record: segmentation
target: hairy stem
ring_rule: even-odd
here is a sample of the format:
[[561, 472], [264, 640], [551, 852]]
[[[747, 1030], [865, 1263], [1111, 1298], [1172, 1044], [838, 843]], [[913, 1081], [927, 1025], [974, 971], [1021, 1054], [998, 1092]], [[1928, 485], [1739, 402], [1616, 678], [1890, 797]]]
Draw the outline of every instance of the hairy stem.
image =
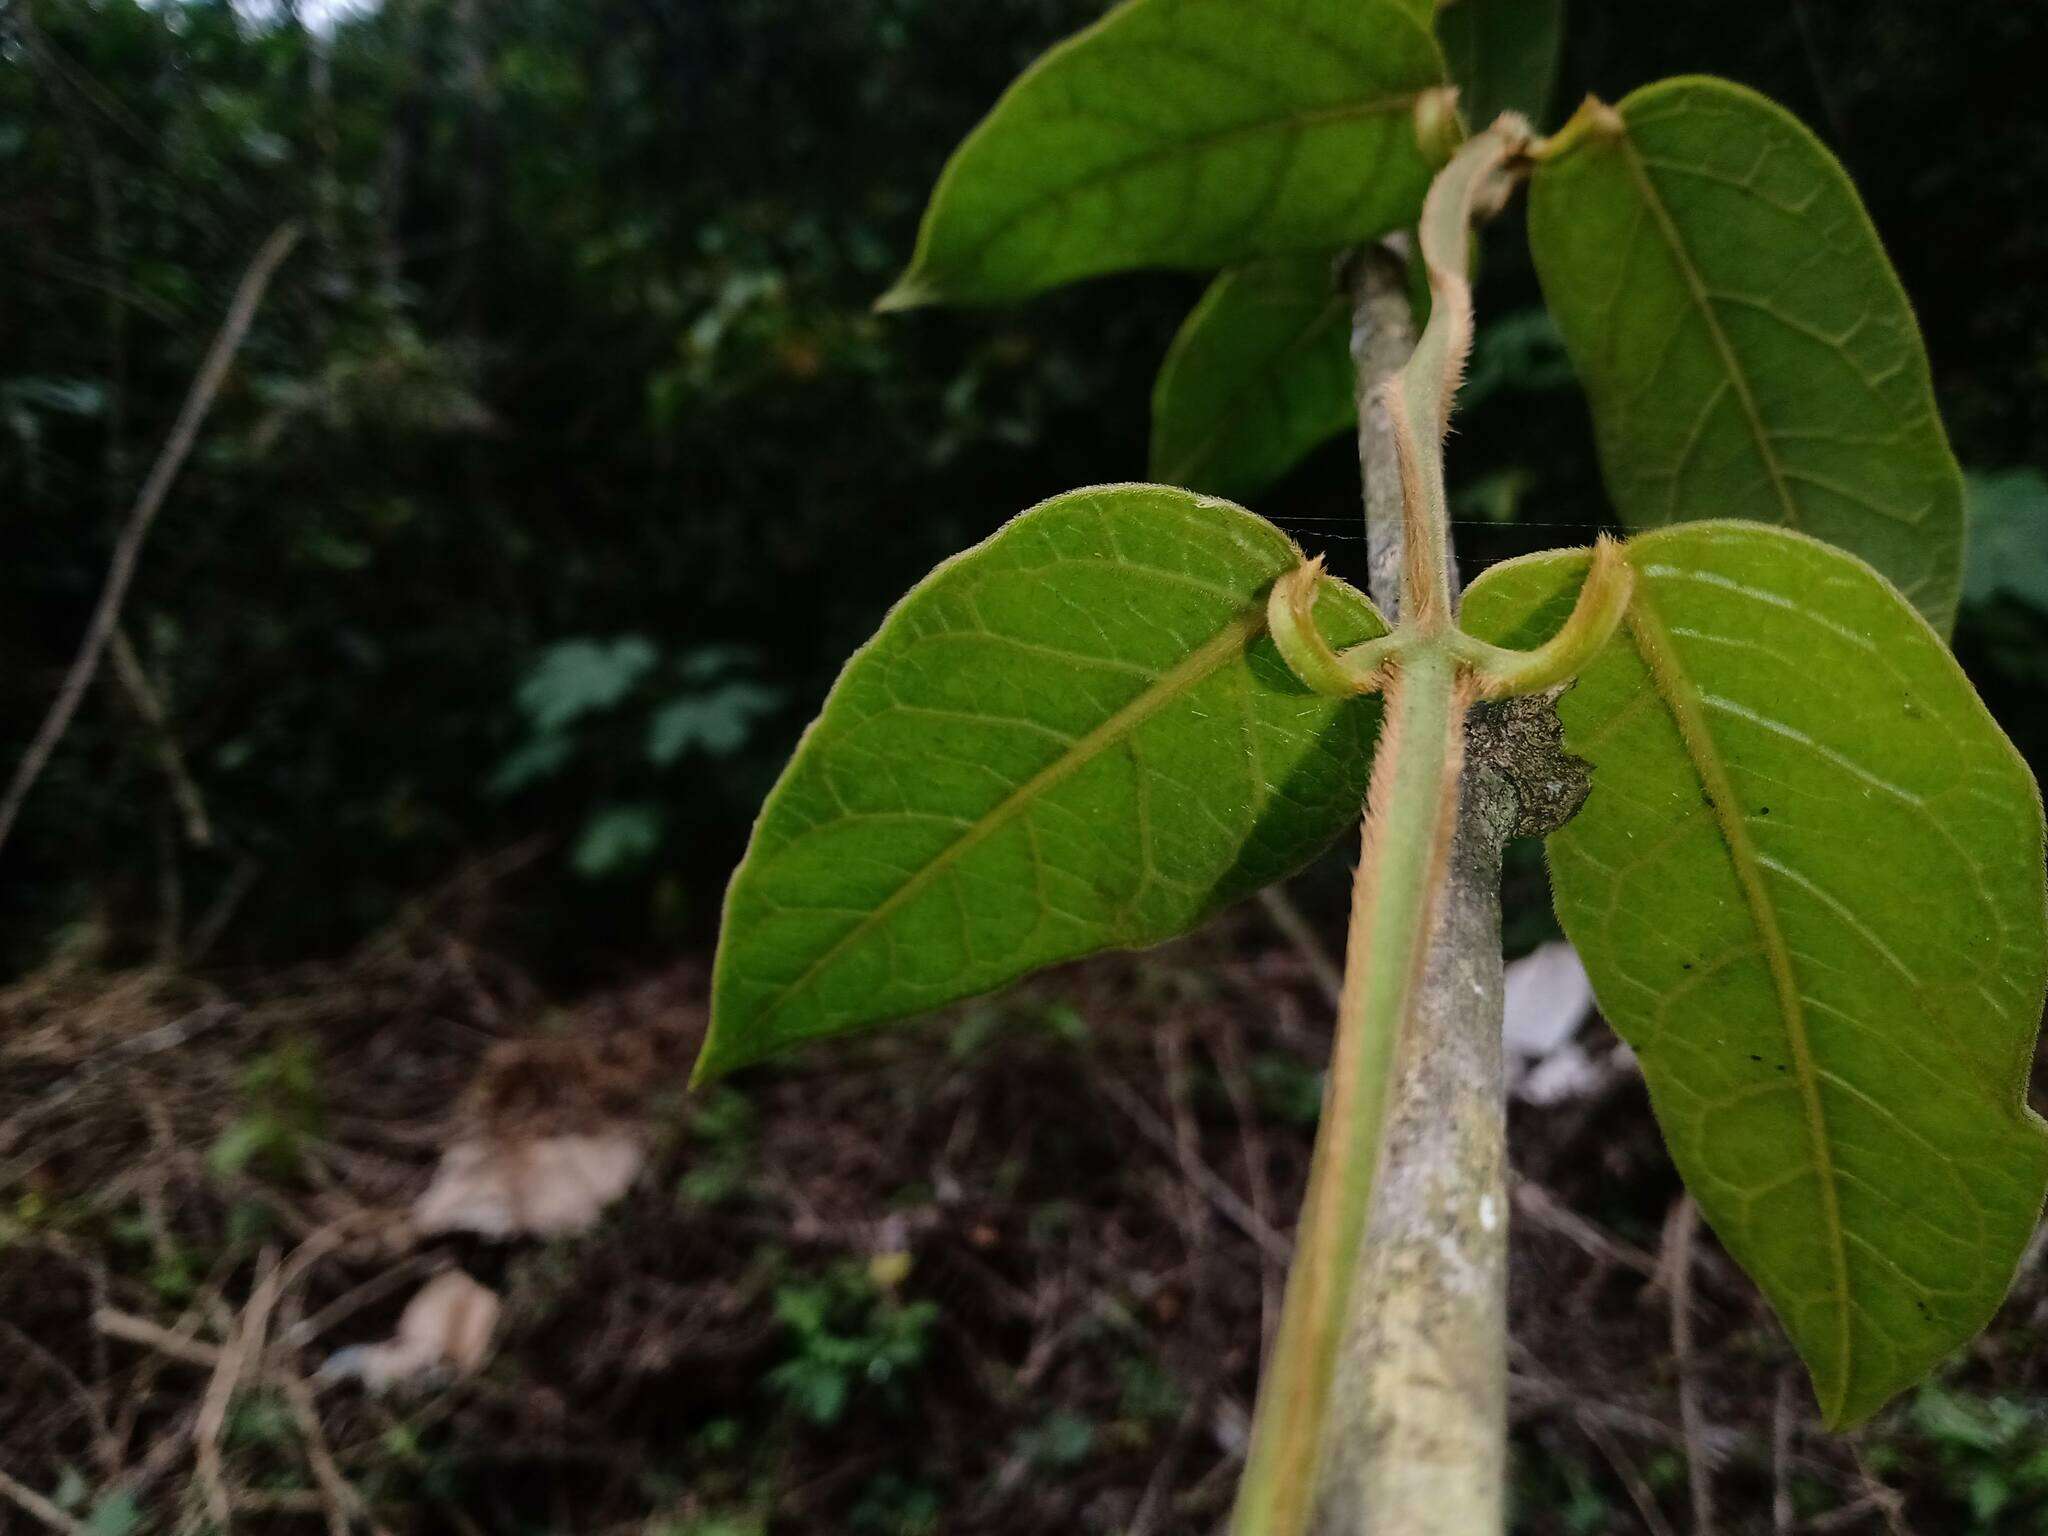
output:
[[1360, 1243], [1371, 1211], [1396, 1062], [1426, 960], [1457, 805], [1468, 691], [1447, 648], [1429, 647], [1406, 661], [1388, 685], [1386, 726], [1372, 778], [1354, 895], [1335, 1047], [1279, 1330], [1262, 1386], [1233, 1528], [1238, 1536], [1294, 1536], [1308, 1529], [1315, 1506], [1327, 1411], [1353, 1304]]
[[[1405, 363], [1384, 380], [1361, 376], [1361, 446], [1369, 524], [1391, 485], [1399, 485], [1400, 535], [1373, 543], [1372, 596], [1400, 624], [1395, 638], [1346, 673], [1338, 658], [1311, 656], [1311, 683], [1343, 684], [1372, 660], [1388, 701], [1369, 794], [1333, 1059], [1280, 1329], [1265, 1373], [1233, 1529], [1240, 1536], [1301, 1536], [1310, 1530], [1385, 1536], [1498, 1536], [1504, 1515], [1506, 1199], [1500, 1032], [1502, 991], [1498, 881], [1502, 845], [1521, 819], [1508, 733], [1474, 721], [1478, 751], [1466, 759], [1467, 719], [1484, 684], [1453, 622], [1457, 591], [1443, 481], [1442, 441], [1473, 328], [1466, 265], [1470, 224], [1499, 206], [1528, 140], [1526, 124], [1508, 116], [1461, 149], [1431, 187], [1417, 235], [1431, 286], [1432, 314]], [[1509, 683], [1540, 681], [1558, 660], [1502, 656], [1481, 657]], [[1358, 278], [1360, 333], [1369, 325], [1370, 267]], [[1353, 335], [1361, 373], [1385, 356]], [[1278, 618], [1302, 621], [1276, 588]]]

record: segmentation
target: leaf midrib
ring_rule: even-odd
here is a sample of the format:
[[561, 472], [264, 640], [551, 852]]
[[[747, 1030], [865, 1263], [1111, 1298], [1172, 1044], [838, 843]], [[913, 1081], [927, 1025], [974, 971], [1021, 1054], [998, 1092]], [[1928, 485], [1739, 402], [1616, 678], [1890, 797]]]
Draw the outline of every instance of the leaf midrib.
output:
[[1824, 1413], [1830, 1425], [1838, 1422], [1852, 1382], [1848, 1257], [1838, 1184], [1798, 980], [1755, 847], [1740, 813], [1733, 783], [1711, 732], [1697, 688], [1681, 662], [1645, 580], [1639, 578], [1629, 610], [1628, 629], [1654, 689], [1672, 719], [1713, 814], [1755, 928], [1776, 995], [1811, 1146], [1836, 1293], [1834, 1306], [1840, 1375]]
[[1155, 681], [977, 819], [835, 941], [750, 1021], [756, 1027], [764, 1026], [818, 978], [842, 952], [870, 934], [990, 836], [1024, 813], [1047, 791], [1084, 766], [1243, 651], [1266, 624], [1262, 605], [1241, 615], [1162, 674]]
[[1741, 409], [1758, 454], [1765, 467], [1788, 526], [1798, 528], [1801, 516], [1773, 449], [1744, 368], [1713, 307], [1711, 296], [1659, 194], [1625, 121], [1617, 140], [1626, 166], [1644, 202], [1653, 217], [1697, 311], [1701, 315]]

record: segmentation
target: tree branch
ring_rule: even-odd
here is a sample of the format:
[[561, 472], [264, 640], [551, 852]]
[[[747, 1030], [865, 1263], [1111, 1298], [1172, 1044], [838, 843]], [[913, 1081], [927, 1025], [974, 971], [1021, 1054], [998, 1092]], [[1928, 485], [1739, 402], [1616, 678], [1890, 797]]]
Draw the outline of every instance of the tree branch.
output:
[[1403, 501], [1393, 425], [1379, 394], [1381, 385], [1405, 365], [1415, 346], [1416, 330], [1405, 274], [1405, 236], [1364, 248], [1351, 256], [1348, 285], [1354, 302], [1350, 344], [1354, 367], [1359, 449], [1368, 544], [1369, 595], [1391, 625], [1400, 619], [1400, 576], [1403, 559]]
[[114, 632], [150, 526], [190, 452], [256, 314], [272, 276], [299, 237], [298, 227], [288, 223], [275, 230], [257, 251], [237, 286], [223, 323], [189, 389], [176, 420], [141, 489], [115, 545], [103, 589], [76, 656], [46, 716], [16, 768], [0, 806], [0, 847], [4, 844], [26, 798], [60, 742], [95, 675], [102, 656]]
[[[1394, 1054], [1387, 1118], [1318, 1468], [1315, 1531], [1346, 1536], [1497, 1536], [1505, 1524], [1507, 1171], [1501, 1034], [1504, 996], [1499, 890], [1502, 850], [1510, 836], [1548, 833], [1575, 812], [1588, 787], [1584, 766], [1564, 755], [1551, 698], [1540, 694], [1471, 710], [1451, 848], [1425, 967]], [[1371, 596], [1391, 620], [1400, 602], [1403, 570], [1402, 479], [1397, 433], [1382, 402], [1381, 381], [1404, 367], [1416, 340], [1401, 262], [1383, 247], [1359, 257], [1352, 274], [1360, 450], [1369, 547]], [[1445, 524], [1442, 554], [1453, 602], [1457, 585]]]

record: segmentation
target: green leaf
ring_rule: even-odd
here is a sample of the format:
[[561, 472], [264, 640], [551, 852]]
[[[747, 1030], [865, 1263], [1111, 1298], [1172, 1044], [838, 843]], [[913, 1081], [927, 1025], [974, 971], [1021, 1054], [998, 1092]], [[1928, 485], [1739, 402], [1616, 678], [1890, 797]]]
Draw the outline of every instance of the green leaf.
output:
[[2048, 614], [2048, 479], [2038, 469], [2024, 468], [1999, 472], [1973, 472], [1966, 477], [1969, 511], [1968, 555], [1963, 587], [1963, 600], [1972, 604], [1985, 604], [2006, 595]]
[[693, 747], [713, 757], [729, 756], [744, 746], [752, 731], [755, 718], [780, 706], [783, 696], [780, 690], [744, 680], [733, 680], [706, 692], [678, 697], [662, 707], [650, 718], [646, 744], [648, 759], [657, 765], [668, 766]]
[[[700, 1080], [795, 1044], [989, 991], [1043, 965], [1099, 950], [1159, 943], [1305, 863], [1359, 817], [1380, 710], [1375, 699], [1328, 700], [1311, 694], [1289, 673], [1263, 629], [1267, 588], [1301, 559], [1291, 541], [1265, 521], [1226, 503], [1163, 487], [1127, 485], [1076, 491], [1040, 504], [915, 586], [847, 667], [769, 799], [728, 893]], [[1354, 644], [1384, 631], [1369, 605], [1350, 588], [1328, 582], [1314, 612], [1332, 644]]]
[[[2033, 779], [1938, 638], [1889, 583], [1854, 558], [1796, 533], [1722, 521], [1651, 533], [1629, 543], [1638, 589], [1625, 629], [1559, 703], [1567, 748], [1593, 763], [1593, 792], [1581, 814], [1547, 843], [1559, 918], [1584, 958], [1604, 1012], [1639, 1055], [1660, 1124], [1682, 1175], [1723, 1242], [1767, 1293], [1808, 1365], [1830, 1424], [1859, 1423], [1983, 1326], [2004, 1294], [2048, 1188], [2048, 1134], [2023, 1099], [2044, 997], [2043, 813]], [[1587, 558], [1567, 551], [1492, 568], [1467, 593], [1462, 622], [1485, 639], [1522, 646], [1554, 630], [1574, 598]]]
[[95, 1503], [83, 1526], [90, 1536], [129, 1536], [142, 1527], [143, 1513], [133, 1496], [125, 1491], [117, 1491], [103, 1497]]
[[519, 706], [539, 731], [554, 732], [587, 714], [606, 710], [621, 702], [654, 665], [658, 655], [650, 642], [640, 636], [626, 636], [609, 643], [586, 639], [564, 641], [549, 647], [517, 688]]
[[1152, 404], [1151, 475], [1159, 481], [1243, 500], [1266, 488], [1323, 441], [1351, 427], [1356, 420], [1349, 349], [1350, 303], [1334, 283], [1327, 254], [1268, 259], [1226, 271], [1216, 279], [1176, 336], [1155, 385]]
[[610, 806], [595, 813], [585, 825], [572, 852], [572, 866], [586, 878], [599, 878], [625, 870], [645, 860], [659, 846], [667, 820], [660, 807], [648, 804], [636, 803]]
[[1928, 365], [1911, 310], [1850, 181], [1827, 150], [1791, 116], [1758, 95], [1723, 81], [1693, 77], [1662, 82], [1634, 93], [1613, 110], [1592, 102], [1561, 133], [1533, 177], [1528, 233], [1543, 290], [1588, 393], [1608, 488], [1623, 521], [1635, 528], [1731, 516], [1790, 526], [1858, 554], [1895, 582], [1944, 635], [1952, 625], [1962, 560], [1963, 504], [1961, 478], [1936, 411]]
[[1517, 110], [1539, 127], [1545, 121], [1557, 75], [1564, 25], [1564, 0], [1451, 0], [1436, 13], [1436, 32], [1460, 95], [1459, 106], [1472, 130], [1485, 129], [1502, 111]]
[[1446, 78], [1440, 51], [1415, 5], [1388, 0], [1130, 0], [1049, 52], [1017, 80], [949, 161], [926, 212], [912, 266], [879, 307], [1014, 300], [1085, 276], [1140, 267], [1218, 267], [1265, 255], [1336, 248], [1392, 230], [1416, 216], [1432, 170], [1417, 146], [1413, 118], [1416, 98]]

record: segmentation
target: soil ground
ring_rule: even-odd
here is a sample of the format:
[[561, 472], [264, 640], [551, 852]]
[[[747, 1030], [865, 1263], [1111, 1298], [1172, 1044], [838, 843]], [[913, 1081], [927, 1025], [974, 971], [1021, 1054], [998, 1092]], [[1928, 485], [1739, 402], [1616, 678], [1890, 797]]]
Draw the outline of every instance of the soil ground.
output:
[[[1311, 1140], [1329, 1008], [1309, 959], [1252, 906], [1173, 947], [1063, 968], [1006, 997], [689, 1096], [681, 1088], [704, 1023], [706, 967], [697, 960], [567, 1004], [550, 999], [489, 943], [488, 903], [471, 891], [435, 902], [343, 963], [256, 977], [54, 969], [0, 996], [0, 1531], [185, 1531], [360, 1531], [743, 1536], [750, 1532], [1214, 1532], [1226, 1513]], [[1683, 1202], [1637, 1078], [1623, 1074], [1595, 1098], [1512, 1116], [1514, 1531], [1537, 1536], [1608, 1532], [2048, 1531], [2048, 1396], [2039, 1352], [2048, 1282], [2032, 1255], [1994, 1327], [1933, 1383], [1851, 1438], [1825, 1434], [1777, 1323]], [[624, 1126], [650, 1149], [643, 1175], [590, 1231], [544, 1241], [419, 1236], [402, 1215], [451, 1139]], [[336, 1348], [385, 1337], [421, 1282], [457, 1266], [505, 1298], [492, 1354], [479, 1373], [371, 1394], [318, 1374]]]

